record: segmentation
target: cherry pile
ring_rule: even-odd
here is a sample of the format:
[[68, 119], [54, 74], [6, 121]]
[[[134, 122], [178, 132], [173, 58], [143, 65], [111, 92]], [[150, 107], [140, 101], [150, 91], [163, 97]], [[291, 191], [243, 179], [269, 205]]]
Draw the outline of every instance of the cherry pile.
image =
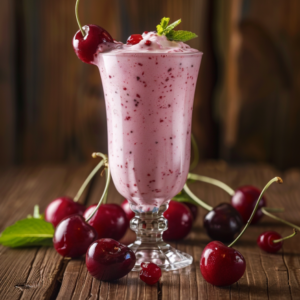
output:
[[[58, 198], [52, 201], [47, 207], [45, 213], [45, 217], [47, 221], [52, 223], [55, 228], [53, 240], [54, 247], [59, 254], [65, 257], [76, 258], [86, 255], [86, 265], [89, 272], [92, 276], [102, 281], [109, 281], [116, 280], [125, 276], [132, 270], [136, 262], [136, 258], [134, 253], [131, 249], [117, 241], [121, 239], [129, 227], [129, 221], [122, 207], [116, 204], [101, 204], [103, 199], [106, 199], [107, 190], [109, 185], [110, 175], [108, 160], [106, 156], [100, 153], [94, 153], [93, 157], [99, 156], [103, 159], [94, 169], [87, 178], [74, 198], [64, 197]], [[104, 191], [98, 205], [95, 204], [85, 209], [85, 206], [76, 202], [80, 197], [91, 179], [104, 164], [106, 171], [106, 183]], [[161, 271], [159, 267], [152, 263], [146, 263], [141, 266], [142, 268], [140, 276], [143, 281], [151, 285], [155, 284], [161, 276]], [[185, 207], [191, 219], [192, 216], [188, 208]]]
[[[65, 257], [76, 258], [86, 254], [86, 263], [88, 271], [96, 278], [106, 281], [119, 279], [129, 273], [135, 265], [136, 259], [135, 254], [126, 246], [116, 241], [122, 238], [129, 226], [129, 222], [125, 213], [119, 205], [115, 204], [101, 204], [106, 197], [110, 179], [110, 173], [107, 156], [100, 153], [94, 153], [93, 157], [100, 156], [102, 159], [90, 174], [85, 181], [74, 198], [76, 201], [68, 197], [63, 197], [53, 200], [46, 209], [45, 214], [45, 219], [56, 227], [53, 239], [54, 247], [59, 254]], [[91, 179], [102, 166], [105, 166], [106, 176], [106, 183], [104, 191], [98, 205], [93, 205], [85, 209], [85, 206], [76, 202], [80, 197]]]
[[239, 239], [251, 223], [256, 214], [260, 202], [262, 198], [264, 193], [273, 182], [282, 183], [282, 178], [276, 177], [269, 181], [263, 190], [260, 194], [258, 199], [255, 205], [250, 217], [242, 231], [234, 241], [228, 246], [219, 241], [214, 241], [209, 243], [204, 249], [201, 256], [200, 263], [200, 268], [202, 275], [206, 281], [214, 285], [219, 286], [226, 286], [231, 285], [239, 280], [243, 275], [246, 269], [246, 262], [242, 254], [238, 251], [232, 248], [232, 247]]
[[[241, 230], [243, 226], [249, 219], [261, 192], [260, 190], [252, 186], [244, 186], [240, 187], [234, 191], [224, 183], [212, 178], [189, 173], [188, 179], [206, 182], [216, 185], [222, 188], [232, 196], [231, 203], [222, 203], [213, 208], [195, 196], [185, 184], [184, 190], [192, 199], [209, 212], [204, 216], [203, 225], [208, 235], [212, 239], [216, 239], [222, 242], [231, 242]], [[266, 200], [263, 195], [257, 210], [250, 224], [255, 224], [262, 218], [263, 214], [261, 209], [266, 206]]]

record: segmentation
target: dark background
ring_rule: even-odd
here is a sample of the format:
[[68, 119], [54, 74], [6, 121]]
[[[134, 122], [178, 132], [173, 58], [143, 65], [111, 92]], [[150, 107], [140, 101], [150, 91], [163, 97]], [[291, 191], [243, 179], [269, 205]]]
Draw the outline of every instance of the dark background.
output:
[[[170, 17], [172, 21], [182, 18], [180, 28], [197, 33], [199, 37], [188, 44], [204, 52], [195, 99], [193, 118], [193, 130], [199, 145], [201, 159], [223, 159], [231, 163], [252, 162], [270, 163], [281, 169], [300, 166], [300, 100], [300, 0], [112, 0], [80, 0], [79, 13], [82, 24], [95, 23], [105, 28], [115, 39], [125, 42], [130, 34], [153, 30], [163, 16]], [[78, 162], [90, 159], [90, 154], [95, 151], [107, 152], [105, 108], [99, 73], [97, 68], [79, 61], [73, 51], [71, 41], [74, 33], [78, 30], [74, 13], [75, 0], [0, 0], [0, 165], [52, 162]]]

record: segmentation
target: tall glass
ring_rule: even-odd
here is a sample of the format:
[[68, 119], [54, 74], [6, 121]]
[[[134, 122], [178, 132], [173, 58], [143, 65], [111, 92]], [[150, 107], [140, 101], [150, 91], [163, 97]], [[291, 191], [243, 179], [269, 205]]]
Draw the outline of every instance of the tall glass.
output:
[[188, 174], [190, 160], [191, 126], [194, 94], [202, 56], [201, 52], [187, 53], [108, 53], [101, 54], [98, 63], [105, 96], [108, 130], [109, 162], [114, 183], [119, 193], [128, 200], [135, 215], [130, 224], [131, 229], [136, 232], [136, 241], [129, 246], [135, 253], [137, 260], [134, 270], [139, 270], [142, 262], [154, 262], [164, 270], [174, 270], [185, 267], [191, 264], [193, 260], [191, 256], [175, 249], [162, 240], [163, 233], [167, 228], [167, 221], [162, 214], [168, 207], [169, 200], [182, 190]]

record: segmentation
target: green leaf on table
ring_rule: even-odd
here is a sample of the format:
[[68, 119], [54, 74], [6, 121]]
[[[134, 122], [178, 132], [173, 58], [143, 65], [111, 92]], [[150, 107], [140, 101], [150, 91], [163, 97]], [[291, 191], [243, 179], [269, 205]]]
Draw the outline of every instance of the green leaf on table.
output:
[[166, 36], [169, 40], [174, 41], [180, 41], [185, 42], [191, 39], [198, 37], [196, 34], [189, 31], [177, 30], [179, 31], [172, 30], [166, 34]]
[[0, 237], [0, 244], [5, 246], [14, 248], [18, 247], [39, 246], [51, 246], [54, 233], [54, 229], [52, 224], [40, 219], [34, 218], [28, 218], [16, 222], [16, 223], [6, 228], [2, 233]]
[[174, 200], [178, 202], [187, 202], [191, 203], [195, 205], [199, 205], [183, 190], [182, 191], [178, 193], [175, 197], [172, 198], [172, 200]]

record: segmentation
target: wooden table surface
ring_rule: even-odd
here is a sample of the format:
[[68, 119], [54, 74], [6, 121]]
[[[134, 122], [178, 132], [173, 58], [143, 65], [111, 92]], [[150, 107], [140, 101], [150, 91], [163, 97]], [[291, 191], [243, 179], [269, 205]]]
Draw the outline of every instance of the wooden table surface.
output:
[[[203, 249], [210, 240], [203, 231], [202, 220], [205, 213], [204, 209], [199, 209], [199, 215], [188, 238], [173, 244], [175, 247], [194, 256], [194, 265], [182, 270], [173, 272], [164, 272], [159, 283], [150, 287], [140, 280], [137, 272], [132, 272], [127, 276], [117, 281], [108, 283], [93, 279], [88, 273], [83, 259], [65, 260], [51, 247], [41, 247], [18, 249], [0, 248], [0, 300], [27, 299], [172, 299], [281, 299], [300, 299], [300, 235], [285, 242], [282, 250], [273, 255], [262, 252], [255, 243], [259, 234], [266, 230], [273, 229], [284, 235], [291, 234], [291, 229], [265, 217], [261, 223], [250, 227], [235, 247], [244, 255], [247, 265], [246, 273], [238, 282], [230, 287], [218, 288], [205, 282], [199, 268], [199, 260]], [[49, 202], [59, 196], [66, 195], [74, 196], [77, 190], [93, 166], [89, 164], [78, 166], [55, 165], [29, 166], [9, 169], [0, 171], [0, 230], [31, 213], [36, 203], [43, 212]], [[222, 180], [234, 188], [241, 185], [250, 184], [262, 188], [268, 180], [277, 175], [283, 177], [284, 185], [273, 184], [266, 194], [269, 207], [285, 207], [286, 211], [280, 215], [292, 223], [300, 224], [300, 171], [295, 169], [282, 173], [267, 165], [229, 166], [222, 162], [207, 162], [200, 165], [195, 172]], [[229, 196], [220, 189], [204, 183], [195, 183], [190, 187], [198, 196], [212, 205], [231, 200]], [[88, 204], [96, 203], [102, 192], [104, 179], [97, 175], [82, 197], [81, 202]], [[108, 201], [118, 203], [122, 202], [122, 197], [111, 187]], [[123, 241], [127, 243], [130, 238], [129, 232]]]

